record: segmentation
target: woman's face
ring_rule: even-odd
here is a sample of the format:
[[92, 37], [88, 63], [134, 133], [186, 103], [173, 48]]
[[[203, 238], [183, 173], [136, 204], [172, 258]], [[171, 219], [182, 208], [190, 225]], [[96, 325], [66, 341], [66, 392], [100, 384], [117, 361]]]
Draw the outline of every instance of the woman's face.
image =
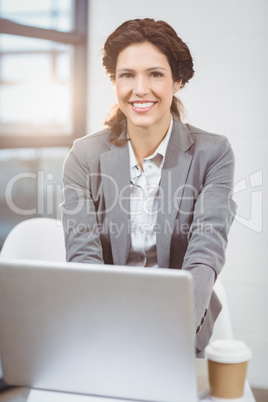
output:
[[172, 76], [172, 72], [166, 56], [150, 43], [147, 42], [143, 43], [130, 45], [119, 53], [117, 61], [115, 79], [115, 86], [119, 107], [126, 116], [129, 130], [139, 127], [145, 129], [151, 127], [160, 127], [166, 130], [170, 122], [170, 111], [173, 95], [179, 90], [181, 82], [174, 82]]

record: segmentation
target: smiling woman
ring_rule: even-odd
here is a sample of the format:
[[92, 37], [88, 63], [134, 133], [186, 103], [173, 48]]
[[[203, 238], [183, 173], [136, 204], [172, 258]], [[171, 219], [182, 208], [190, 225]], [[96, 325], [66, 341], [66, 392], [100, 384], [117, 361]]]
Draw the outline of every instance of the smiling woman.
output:
[[[211, 336], [214, 323], [221, 309], [220, 303], [213, 291], [213, 286], [224, 264], [228, 233], [235, 214], [236, 206], [232, 199], [234, 164], [234, 156], [227, 138], [203, 131], [181, 121], [181, 104], [176, 94], [193, 76], [193, 61], [188, 47], [177, 35], [173, 28], [165, 22], [147, 18], [127, 21], [117, 28], [107, 39], [104, 45], [103, 64], [115, 88], [118, 103], [106, 123], [108, 128], [75, 141], [64, 165], [62, 216], [65, 235], [67, 260], [90, 263], [140, 266], [145, 267], [183, 269], [188, 270], [193, 275], [196, 334], [196, 352], [201, 355]], [[81, 233], [81, 224], [85, 229]]]
[[174, 94], [179, 90], [182, 80], [175, 82], [173, 81], [172, 72], [166, 56], [161, 52], [155, 46], [148, 42], [129, 46], [120, 52], [117, 61], [115, 79], [114, 85], [115, 85], [119, 108], [126, 117], [129, 137], [138, 163], [142, 167], [143, 163], [143, 159], [153, 154], [156, 149], [163, 139], [169, 127], [171, 118], [170, 108]]
[[[124, 53], [133, 58], [127, 60], [127, 64], [133, 62], [138, 64], [146, 58], [148, 66], [148, 73], [151, 73], [151, 78], [161, 78], [162, 76], [171, 72], [173, 85], [180, 85], [175, 90], [173, 95], [188, 82], [192, 78], [194, 74], [192, 57], [186, 44], [177, 35], [174, 29], [164, 21], [155, 21], [148, 18], [138, 20], [133, 20], [127, 21], [117, 28], [107, 39], [104, 46], [103, 66], [114, 84], [118, 78], [116, 74], [119, 69], [118, 64]], [[112, 129], [113, 133], [112, 141], [116, 141], [122, 130], [122, 123], [126, 122], [122, 111], [119, 106], [112, 110], [112, 117], [105, 122]], [[173, 96], [170, 108], [171, 113], [179, 119], [183, 108], [179, 99], [175, 96]], [[165, 64], [165, 68], [161, 64], [154, 64], [152, 60], [146, 52], [149, 47], [151, 53]], [[122, 71], [123, 77], [130, 78], [133, 74], [132, 69]], [[137, 53], [137, 45], [143, 45], [139, 53]], [[136, 44], [136, 52], [131, 48]]]

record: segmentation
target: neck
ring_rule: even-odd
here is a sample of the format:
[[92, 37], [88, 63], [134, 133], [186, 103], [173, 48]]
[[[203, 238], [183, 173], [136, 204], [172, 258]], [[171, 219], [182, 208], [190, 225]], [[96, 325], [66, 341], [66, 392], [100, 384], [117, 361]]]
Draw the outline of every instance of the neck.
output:
[[138, 163], [143, 169], [143, 159], [153, 154], [165, 136], [168, 130], [170, 123], [170, 116], [168, 122], [164, 125], [160, 125], [146, 128], [134, 126], [134, 127], [128, 124], [128, 132], [133, 150], [135, 154]]

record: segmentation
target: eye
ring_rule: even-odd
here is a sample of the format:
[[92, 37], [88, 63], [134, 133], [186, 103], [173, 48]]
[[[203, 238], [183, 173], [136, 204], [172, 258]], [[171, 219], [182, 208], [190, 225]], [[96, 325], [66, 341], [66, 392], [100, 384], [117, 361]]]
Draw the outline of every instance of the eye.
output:
[[154, 78], [159, 78], [163, 77], [163, 73], [155, 71], [153, 71], [152, 73], [151, 71], [151, 76]]
[[133, 74], [132, 73], [124, 72], [126, 73], [121, 73], [119, 76], [119, 78], [122, 78], [129, 79], [133, 77]]

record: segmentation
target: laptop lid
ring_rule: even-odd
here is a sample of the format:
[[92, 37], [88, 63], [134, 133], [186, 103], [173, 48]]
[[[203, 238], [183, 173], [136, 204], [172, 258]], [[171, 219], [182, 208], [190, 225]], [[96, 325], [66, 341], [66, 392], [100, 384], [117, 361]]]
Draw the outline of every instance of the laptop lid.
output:
[[0, 262], [0, 352], [5, 382], [11, 385], [18, 385], [42, 389], [137, 400], [161, 402], [197, 401], [197, 392], [195, 366], [192, 279], [190, 273], [178, 270], [83, 264], [8, 260]]

